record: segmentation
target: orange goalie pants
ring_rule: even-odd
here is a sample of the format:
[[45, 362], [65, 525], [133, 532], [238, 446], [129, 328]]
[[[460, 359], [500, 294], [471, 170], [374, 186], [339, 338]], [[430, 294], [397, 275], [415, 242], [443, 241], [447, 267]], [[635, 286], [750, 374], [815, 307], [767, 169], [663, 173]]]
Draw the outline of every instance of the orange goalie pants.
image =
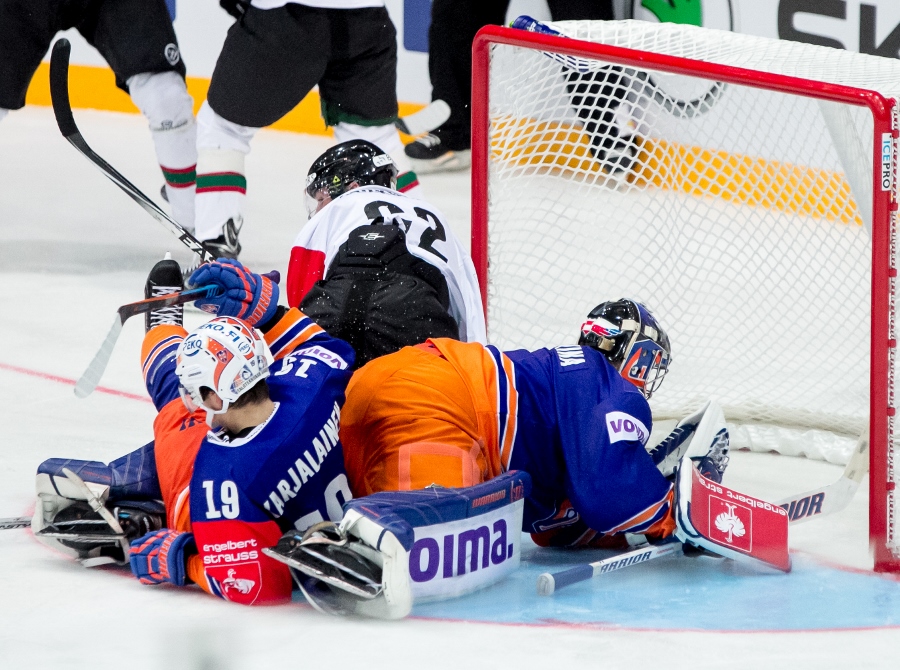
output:
[[353, 494], [358, 497], [381, 491], [414, 490], [436, 484], [446, 487], [469, 486], [486, 481], [501, 474], [497, 447], [488, 424], [497, 415], [493, 408], [475, 400], [463, 376], [431, 344], [405, 348], [395, 353], [375, 359], [356, 372], [348, 386], [345, 404], [341, 413], [340, 433], [347, 472]]

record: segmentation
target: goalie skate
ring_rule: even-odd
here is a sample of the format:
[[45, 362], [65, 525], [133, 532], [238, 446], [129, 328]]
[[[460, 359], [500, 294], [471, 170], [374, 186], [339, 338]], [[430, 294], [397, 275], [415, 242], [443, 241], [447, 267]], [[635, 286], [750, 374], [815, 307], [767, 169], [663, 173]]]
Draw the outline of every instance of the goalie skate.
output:
[[[343, 535], [335, 524], [326, 521], [313, 526], [302, 534], [294, 533], [283, 536], [274, 548], [263, 550], [265, 554], [285, 564], [304, 575], [311, 577], [363, 599], [372, 600], [382, 592], [382, 575], [377, 553]], [[295, 580], [306, 595], [305, 581], [292, 571]], [[307, 598], [314, 603], [316, 598]]]

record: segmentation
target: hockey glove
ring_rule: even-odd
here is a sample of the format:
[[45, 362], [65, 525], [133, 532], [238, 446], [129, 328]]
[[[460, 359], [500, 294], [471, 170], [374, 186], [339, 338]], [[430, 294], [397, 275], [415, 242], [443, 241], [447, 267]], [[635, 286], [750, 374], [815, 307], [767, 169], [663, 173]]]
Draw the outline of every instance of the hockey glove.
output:
[[279, 296], [279, 286], [267, 276], [254, 273], [245, 267], [237, 260], [222, 258], [215, 262], [202, 265], [190, 275], [188, 283], [192, 287], [210, 285], [219, 287], [219, 295], [197, 300], [195, 305], [204, 311], [222, 316], [232, 316], [243, 320], [255, 327], [266, 324], [276, 313]]
[[197, 551], [193, 534], [163, 528], [147, 534], [131, 543], [130, 558], [131, 570], [141, 583], [151, 585], [167, 582], [179, 586], [184, 586], [186, 581], [186, 558]]

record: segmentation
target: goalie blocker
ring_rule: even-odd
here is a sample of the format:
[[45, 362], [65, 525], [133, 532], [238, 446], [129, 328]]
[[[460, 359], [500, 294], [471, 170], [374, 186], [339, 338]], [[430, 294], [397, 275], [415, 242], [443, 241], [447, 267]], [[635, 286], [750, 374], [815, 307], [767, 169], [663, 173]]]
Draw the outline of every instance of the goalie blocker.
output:
[[735, 491], [704, 477], [689, 460], [685, 459], [678, 469], [676, 487], [676, 537], [682, 541], [725, 557], [740, 561], [767, 565], [788, 573], [791, 568], [791, 561], [788, 550], [788, 529], [789, 519], [787, 511], [778, 505]]
[[[727, 488], [720, 483], [728, 460], [729, 435], [722, 409], [717, 402], [710, 400], [700, 411], [680, 422], [672, 436], [682, 446], [666, 450], [668, 457], [680, 456], [680, 462], [675, 470], [675, 536], [681, 541], [738, 561], [762, 563], [787, 572], [791, 565], [788, 549], [788, 514], [779, 506]], [[687, 434], [688, 438], [678, 437], [680, 431]]]
[[290, 566], [292, 576], [315, 609], [337, 615], [355, 614], [386, 619], [399, 619], [408, 615], [414, 602], [457, 597], [500, 581], [519, 566], [521, 554], [521, 534], [524, 500], [531, 490], [531, 480], [526, 472], [510, 471], [488, 482], [465, 488], [430, 487], [422, 490], [378, 493], [348, 502], [340, 525], [320, 523], [303, 533], [289, 531], [274, 548], [263, 550], [267, 555]]

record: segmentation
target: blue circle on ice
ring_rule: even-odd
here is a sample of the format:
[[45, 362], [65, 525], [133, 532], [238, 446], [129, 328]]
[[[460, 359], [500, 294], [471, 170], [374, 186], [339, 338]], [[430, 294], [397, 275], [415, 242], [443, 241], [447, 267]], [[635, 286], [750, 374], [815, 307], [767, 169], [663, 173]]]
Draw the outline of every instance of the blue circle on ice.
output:
[[413, 617], [512, 624], [598, 626], [604, 628], [727, 631], [783, 631], [851, 629], [900, 626], [900, 581], [870, 572], [832, 567], [803, 554], [793, 554], [793, 570], [788, 574], [760, 570], [729, 560], [702, 556], [691, 559], [680, 554], [621, 570], [561, 589], [549, 597], [536, 595], [537, 576], [546, 571], [553, 572], [610, 556], [612, 552], [585, 550], [566, 551], [540, 548], [525, 540], [521, 567], [509, 578], [489, 588], [459, 598], [415, 605]]

